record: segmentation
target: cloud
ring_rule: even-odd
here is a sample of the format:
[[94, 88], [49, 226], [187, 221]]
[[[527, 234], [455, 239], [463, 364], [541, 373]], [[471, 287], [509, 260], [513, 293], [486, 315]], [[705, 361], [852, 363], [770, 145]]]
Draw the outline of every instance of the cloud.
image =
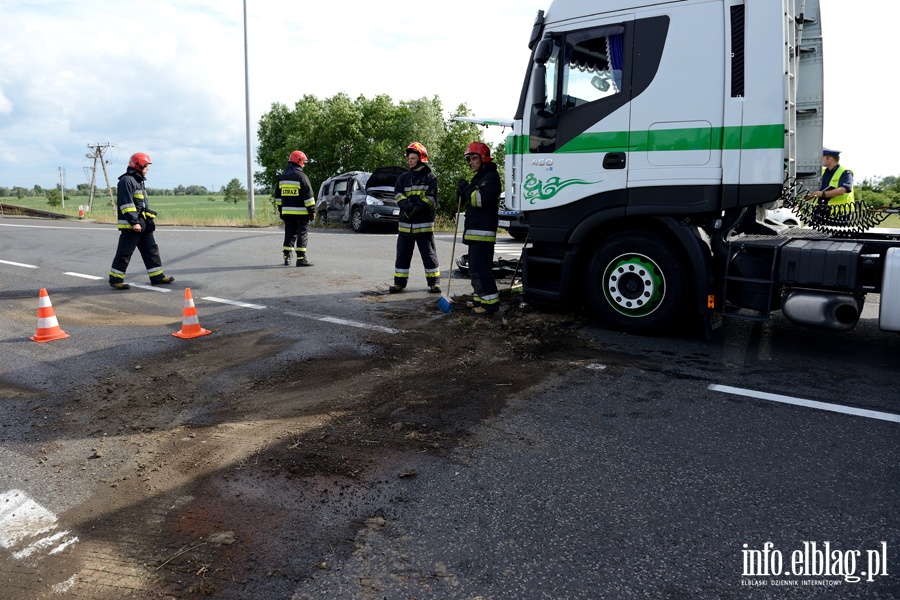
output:
[[[239, 2], [157, 0], [151, 10], [87, 0], [5, 0], [0, 30], [0, 186], [54, 186], [60, 166], [68, 169], [72, 186], [81, 172], [88, 143], [114, 143], [120, 155], [109, 169], [120, 173], [131, 152], [147, 151], [154, 160], [153, 187], [217, 183], [246, 178], [244, 38], [243, 5]], [[463, 102], [479, 117], [510, 117], [515, 113], [528, 54], [526, 44], [537, 9], [546, 9], [550, 0], [494, 0], [477, 5], [477, 11], [450, 1], [414, 4], [389, 0], [373, 3], [318, 2], [287, 4], [270, 0], [247, 1], [251, 131], [275, 101], [291, 106], [306, 93], [325, 99], [343, 91], [351, 97], [386, 94], [396, 101], [439, 95], [447, 114]], [[826, 33], [826, 134], [828, 142], [841, 147], [859, 174], [897, 174], [877, 111], [858, 111], [859, 98], [892, 97], [887, 85], [891, 77], [872, 72], [878, 63], [868, 57], [887, 55], [889, 15], [867, 25], [863, 11], [847, 11], [834, 0], [822, 0]], [[503, 139], [499, 129], [491, 129], [489, 140]], [[892, 3], [887, 12], [900, 10]]]

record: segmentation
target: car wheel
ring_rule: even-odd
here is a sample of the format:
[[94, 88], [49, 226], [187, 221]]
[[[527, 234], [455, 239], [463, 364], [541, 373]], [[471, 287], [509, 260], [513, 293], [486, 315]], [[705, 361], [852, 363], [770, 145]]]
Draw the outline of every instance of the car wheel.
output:
[[509, 235], [518, 241], [522, 241], [526, 240], [528, 236], [528, 232], [518, 231], [514, 231], [508, 230]]
[[317, 224], [322, 225], [327, 225], [328, 219], [327, 215], [327, 211], [324, 206], [321, 209], [316, 211], [315, 220]]
[[357, 233], [361, 233], [365, 231], [366, 225], [363, 219], [362, 210], [359, 208], [355, 208], [351, 214], [350, 224], [353, 231]]
[[673, 324], [683, 307], [683, 280], [685, 273], [679, 260], [669, 245], [655, 235], [644, 232], [630, 231], [613, 236], [596, 250], [590, 263], [585, 284], [590, 306], [595, 315], [608, 325], [616, 329], [637, 333], [655, 332]]

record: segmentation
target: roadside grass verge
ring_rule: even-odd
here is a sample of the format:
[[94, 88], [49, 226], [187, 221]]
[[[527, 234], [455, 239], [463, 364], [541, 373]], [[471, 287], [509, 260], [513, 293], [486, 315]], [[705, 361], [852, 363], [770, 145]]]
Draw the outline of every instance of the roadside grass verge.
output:
[[[254, 220], [249, 220], [247, 202], [226, 203], [222, 195], [205, 196], [150, 196], [150, 207], [159, 214], [156, 224], [164, 225], [239, 227], [267, 227], [281, 224], [281, 220], [273, 209], [269, 195], [255, 195]], [[49, 206], [45, 197], [17, 198], [0, 198], [1, 203], [54, 212], [77, 217], [79, 205], [87, 207], [88, 196], [67, 196], [65, 208]], [[109, 197], [103, 193], [94, 196], [94, 205], [92, 213], [85, 212], [85, 218], [100, 223], [115, 223], [117, 210], [109, 204]], [[438, 215], [435, 225], [436, 231], [453, 232], [456, 218]], [[887, 228], [900, 228], [900, 215], [888, 215], [887, 219], [879, 226]], [[340, 228], [343, 226], [312, 223], [311, 228]]]

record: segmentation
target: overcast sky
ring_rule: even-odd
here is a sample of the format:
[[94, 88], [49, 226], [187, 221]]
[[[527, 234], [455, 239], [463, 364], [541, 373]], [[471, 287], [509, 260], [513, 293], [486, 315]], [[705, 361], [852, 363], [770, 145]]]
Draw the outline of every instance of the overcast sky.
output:
[[[0, 0], [0, 186], [53, 187], [59, 183], [59, 168], [65, 168], [67, 188], [89, 181], [88, 144], [111, 143], [109, 175], [113, 185], [133, 152], [147, 152], [153, 160], [149, 185], [162, 188], [196, 184], [218, 189], [235, 176], [246, 185], [246, 139], [243, 7], [242, 0], [157, 0], [144, 5], [83, 0]], [[250, 102], [253, 155], [256, 150], [256, 122], [276, 101], [291, 106], [306, 93], [324, 99], [342, 91], [351, 97], [387, 94], [396, 101], [439, 95], [447, 114], [463, 102], [479, 117], [510, 117], [514, 114], [528, 57], [527, 40], [537, 9], [546, 9], [550, 0], [489, 0], [473, 3], [444, 0], [421, 2], [338, 0], [323, 2], [249, 0], [248, 7]], [[894, 138], [899, 130], [894, 113], [894, 24], [900, 16], [900, 3], [893, 0], [821, 0], [825, 38], [826, 145], [843, 150], [843, 163], [855, 171], [857, 178], [900, 174]], [[498, 128], [488, 133], [490, 142], [503, 139]], [[304, 151], [314, 158], [315, 147]]]

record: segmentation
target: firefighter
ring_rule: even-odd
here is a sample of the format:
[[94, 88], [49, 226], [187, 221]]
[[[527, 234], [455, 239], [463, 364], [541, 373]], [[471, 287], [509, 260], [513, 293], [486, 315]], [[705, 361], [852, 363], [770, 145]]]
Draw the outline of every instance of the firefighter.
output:
[[123, 280], [135, 248], [140, 252], [152, 285], [172, 284], [175, 278], [164, 274], [158, 247], [154, 237], [156, 213], [149, 209], [146, 189], [144, 184], [151, 162], [150, 157], [144, 153], [135, 153], [130, 158], [126, 172], [118, 178], [117, 193], [117, 214], [120, 233], [117, 250], [109, 274], [109, 283], [112, 288], [118, 290], [126, 290], [131, 287]]
[[473, 291], [473, 301], [466, 304], [472, 309], [470, 314], [478, 316], [496, 313], [499, 309], [499, 295], [493, 272], [493, 257], [498, 225], [499, 197], [501, 193], [501, 184], [497, 167], [491, 160], [490, 149], [485, 143], [473, 142], [468, 145], [465, 154], [465, 158], [474, 175], [471, 181], [459, 180], [458, 185], [458, 192], [462, 197], [462, 203], [466, 207], [463, 243], [469, 246], [468, 262]]
[[280, 176], [274, 192], [275, 205], [285, 225], [285, 233], [283, 245], [283, 258], [285, 267], [290, 265], [292, 252], [296, 249], [296, 267], [312, 267], [307, 258], [308, 228], [310, 221], [314, 219], [314, 208], [315, 202], [310, 181], [302, 169], [308, 159], [304, 152], [296, 150], [291, 153], [284, 173]]
[[437, 179], [428, 165], [428, 155], [425, 146], [418, 142], [413, 142], [407, 148], [405, 152], [409, 170], [399, 177], [395, 186], [395, 194], [400, 211], [395, 261], [394, 282], [388, 289], [391, 294], [403, 291], [408, 283], [413, 250], [417, 245], [423, 262], [428, 290], [432, 293], [442, 293], [439, 285], [440, 273], [434, 237], [434, 225], [438, 196], [438, 188]]

